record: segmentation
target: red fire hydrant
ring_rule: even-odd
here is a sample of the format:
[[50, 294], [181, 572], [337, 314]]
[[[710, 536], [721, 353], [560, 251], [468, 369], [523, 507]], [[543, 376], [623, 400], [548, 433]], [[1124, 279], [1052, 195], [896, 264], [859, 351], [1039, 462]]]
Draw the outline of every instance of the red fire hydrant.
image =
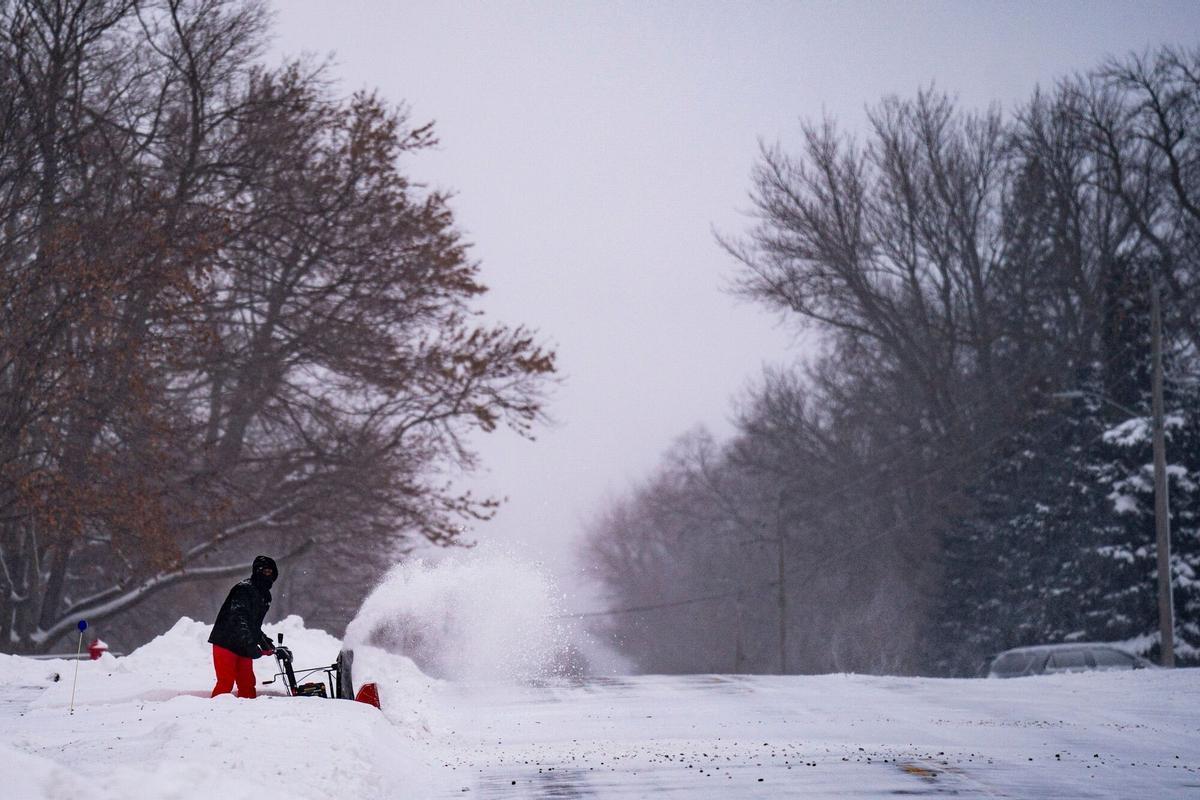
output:
[[88, 649], [90, 660], [98, 660], [109, 649], [108, 645], [98, 638], [95, 638], [89, 646]]

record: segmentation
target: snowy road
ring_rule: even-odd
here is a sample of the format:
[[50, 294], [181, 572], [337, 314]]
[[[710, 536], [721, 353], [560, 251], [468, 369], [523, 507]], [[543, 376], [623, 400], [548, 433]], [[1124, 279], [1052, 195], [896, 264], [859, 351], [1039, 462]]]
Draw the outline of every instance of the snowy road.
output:
[[532, 687], [444, 685], [438, 693], [444, 771], [454, 776], [440, 796], [543, 798], [735, 797], [739, 798], [933, 796], [1041, 798], [1155, 798], [1200, 796], [1200, 672], [1075, 675], [1007, 681], [957, 681], [839, 676], [777, 678], [729, 676], [645, 677]]
[[[902, 796], [1045, 798], [1200, 798], [1200, 670], [1065, 675], [1002, 681], [917, 679], [837, 675], [780, 677], [714, 676], [608, 678], [531, 684], [436, 681], [421, 674], [410, 661], [378, 651], [356, 651], [355, 670], [378, 681], [385, 712], [354, 702], [280, 696], [277, 683], [255, 701], [207, 697], [212, 680], [206, 625], [184, 619], [171, 631], [125, 658], [81, 663], [75, 712], [69, 712], [74, 664], [0, 656], [0, 796], [17, 800], [127, 800], [132, 797], [171, 800], [260, 800], [265, 795], [293, 800], [424, 798], [856, 798]], [[341, 647], [337, 640], [290, 617], [279, 626], [312, 664], [329, 663]], [[259, 679], [270, 676], [260, 659]]]

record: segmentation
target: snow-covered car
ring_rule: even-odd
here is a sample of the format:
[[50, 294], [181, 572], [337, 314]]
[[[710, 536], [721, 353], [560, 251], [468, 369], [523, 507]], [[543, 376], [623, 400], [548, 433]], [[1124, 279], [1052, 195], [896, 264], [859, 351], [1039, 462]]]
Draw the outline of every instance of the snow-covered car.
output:
[[1142, 658], [1109, 644], [1087, 642], [1021, 647], [1002, 652], [993, 657], [987, 665], [987, 678], [1009, 678], [1036, 675], [1071, 672], [1125, 670], [1141, 669], [1155, 666]]

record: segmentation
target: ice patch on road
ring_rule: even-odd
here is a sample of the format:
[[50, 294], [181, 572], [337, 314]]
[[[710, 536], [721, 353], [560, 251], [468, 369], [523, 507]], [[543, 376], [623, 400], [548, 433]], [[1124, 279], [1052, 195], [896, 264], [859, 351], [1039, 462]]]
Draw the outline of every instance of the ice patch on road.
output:
[[357, 653], [371, 647], [411, 658], [423, 673], [442, 679], [529, 681], [561, 674], [570, 669], [572, 628], [561, 619], [561, 596], [553, 580], [539, 566], [494, 548], [482, 548], [456, 552], [436, 561], [417, 559], [394, 566], [367, 598], [346, 631], [345, 644]]

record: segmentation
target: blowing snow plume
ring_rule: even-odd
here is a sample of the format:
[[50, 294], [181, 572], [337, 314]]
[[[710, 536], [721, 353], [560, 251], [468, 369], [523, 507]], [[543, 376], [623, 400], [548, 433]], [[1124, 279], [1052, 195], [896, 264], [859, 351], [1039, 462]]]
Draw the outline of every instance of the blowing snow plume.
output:
[[419, 559], [394, 566], [366, 599], [345, 632], [346, 647], [372, 646], [409, 657], [429, 676], [455, 680], [532, 680], [575, 671], [570, 626], [557, 618], [560, 614], [560, 597], [553, 582], [539, 567], [488, 547], [456, 553], [434, 562]]

